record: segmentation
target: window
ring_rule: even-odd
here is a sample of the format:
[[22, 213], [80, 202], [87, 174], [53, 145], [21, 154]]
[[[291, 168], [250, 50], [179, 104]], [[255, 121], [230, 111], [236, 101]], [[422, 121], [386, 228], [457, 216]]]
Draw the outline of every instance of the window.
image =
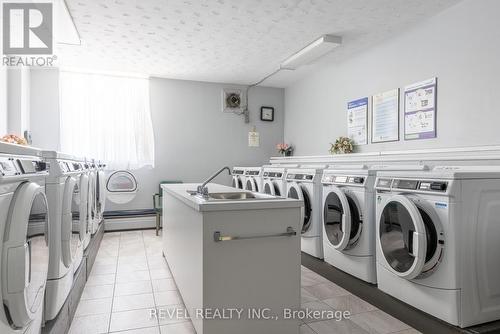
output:
[[61, 150], [75, 155], [99, 159], [107, 162], [110, 169], [135, 169], [147, 166], [154, 167], [154, 139], [149, 100], [149, 79], [144, 79], [60, 71], [60, 97], [61, 119], [60, 123], [61, 143]]
[[115, 171], [108, 179], [106, 188], [110, 192], [133, 192], [137, 190], [137, 183], [134, 175], [127, 171]]

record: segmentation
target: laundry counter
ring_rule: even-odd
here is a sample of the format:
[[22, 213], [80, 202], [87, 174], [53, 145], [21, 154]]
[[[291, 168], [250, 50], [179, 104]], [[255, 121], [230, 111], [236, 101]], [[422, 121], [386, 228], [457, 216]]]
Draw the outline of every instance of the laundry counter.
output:
[[[209, 199], [187, 193], [197, 188], [198, 184], [163, 184], [163, 252], [195, 328], [198, 334], [253, 334], [258, 333], [299, 334], [299, 319], [290, 318], [291, 311], [300, 309], [300, 233], [302, 201], [255, 194], [256, 198], [231, 200], [221, 199]], [[240, 193], [245, 191], [216, 184], [208, 184], [209, 194]]]

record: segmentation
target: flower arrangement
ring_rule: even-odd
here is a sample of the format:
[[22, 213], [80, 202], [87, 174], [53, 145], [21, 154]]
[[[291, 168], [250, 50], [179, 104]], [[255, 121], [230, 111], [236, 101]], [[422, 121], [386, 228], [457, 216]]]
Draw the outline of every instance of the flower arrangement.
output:
[[332, 154], [341, 154], [352, 153], [354, 149], [354, 144], [353, 140], [347, 137], [341, 136], [336, 140], [334, 144], [331, 143], [331, 147], [329, 151]]
[[26, 145], [28, 144], [26, 140], [26, 139], [23, 138], [13, 134], [8, 134], [10, 135], [6, 135], [1, 138], [0, 137], [0, 141], [8, 143], [22, 145]]
[[276, 145], [276, 148], [281, 155], [286, 156], [291, 156], [294, 150], [292, 146], [288, 144], [284, 143], [281, 143]]

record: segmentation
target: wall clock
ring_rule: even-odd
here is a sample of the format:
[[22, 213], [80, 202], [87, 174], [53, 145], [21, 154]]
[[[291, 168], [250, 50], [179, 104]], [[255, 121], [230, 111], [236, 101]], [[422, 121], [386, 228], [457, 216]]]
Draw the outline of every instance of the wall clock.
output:
[[274, 121], [274, 108], [272, 107], [267, 107], [263, 106], [262, 108], [261, 106], [261, 113], [260, 117], [262, 121], [267, 121], [271, 122]]

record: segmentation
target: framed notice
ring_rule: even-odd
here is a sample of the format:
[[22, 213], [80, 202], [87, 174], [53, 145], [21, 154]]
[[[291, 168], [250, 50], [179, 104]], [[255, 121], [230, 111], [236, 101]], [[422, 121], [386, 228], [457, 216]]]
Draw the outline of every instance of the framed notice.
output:
[[356, 145], [363, 145], [368, 143], [367, 137], [368, 135], [367, 131], [368, 113], [368, 97], [348, 102], [347, 111], [347, 119], [348, 137], [352, 139]]
[[392, 141], [399, 141], [399, 88], [381, 93], [377, 94], [372, 97], [372, 143], [376, 143]]
[[434, 78], [407, 86], [404, 90], [405, 105], [404, 116], [404, 136], [405, 140], [436, 138], [436, 124], [437, 78]]

